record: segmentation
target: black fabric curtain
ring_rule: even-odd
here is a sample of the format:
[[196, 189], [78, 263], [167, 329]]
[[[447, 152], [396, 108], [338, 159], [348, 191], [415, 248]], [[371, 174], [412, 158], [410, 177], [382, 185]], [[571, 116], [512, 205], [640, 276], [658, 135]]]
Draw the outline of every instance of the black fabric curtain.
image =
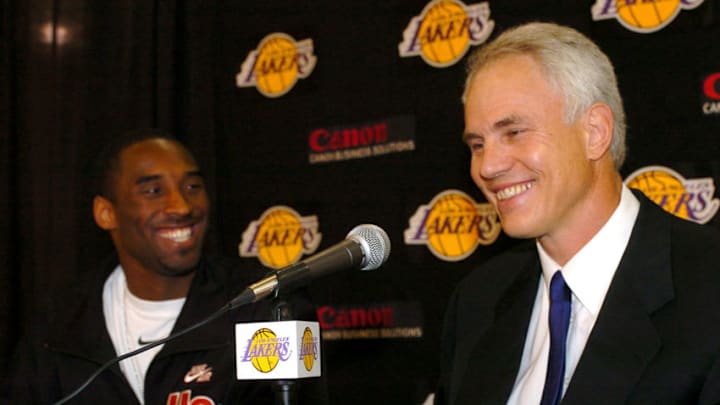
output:
[[[50, 291], [72, 281], [79, 273], [89, 271], [111, 248], [107, 236], [96, 229], [92, 220], [89, 188], [93, 179], [87, 165], [105, 141], [129, 129], [141, 127], [159, 127], [169, 130], [192, 147], [201, 161], [213, 154], [214, 114], [212, 75], [206, 70], [212, 43], [213, 10], [205, 10], [205, 1], [192, 5], [183, 2], [149, 1], [127, 2], [101, 2], [81, 0], [30, 0], [0, 2], [2, 64], [0, 72], [1, 159], [0, 182], [2, 189], [0, 220], [2, 265], [0, 271], [0, 364], [4, 364], [22, 328], [33, 327], [26, 322], [36, 311], [47, 311], [45, 301]], [[207, 168], [212, 183], [212, 167]]]
[[[479, 204], [486, 202], [470, 179], [467, 147], [462, 143], [464, 60], [442, 69], [431, 66], [418, 56], [402, 57], [397, 50], [406, 28], [431, 0], [313, 0], [141, 0], [0, 0], [0, 311], [0, 365], [5, 364], [22, 330], [32, 327], [33, 314], [51, 310], [46, 303], [51, 292], [73, 282], [81, 273], [90, 272], [113, 250], [108, 236], [94, 225], [91, 210], [92, 175], [87, 164], [105, 142], [127, 130], [143, 127], [162, 127], [188, 144], [205, 170], [214, 207], [208, 250], [236, 256], [243, 232], [271, 206], [282, 205], [318, 218], [322, 250], [343, 239], [352, 226], [372, 222], [386, 229], [393, 243], [391, 258], [380, 271], [348, 273], [312, 283], [309, 290], [318, 305], [334, 309], [388, 308], [395, 311], [394, 327], [411, 327], [423, 333], [413, 338], [343, 339], [323, 341], [323, 352], [333, 403], [420, 403], [432, 389], [437, 370], [441, 321], [449, 294], [458, 280], [490, 257], [516, 242], [503, 235], [458, 262], [436, 257], [426, 246], [404, 242], [404, 234], [414, 214], [444, 190], [462, 190]], [[700, 203], [713, 204], [720, 179], [720, 113], [702, 112], [720, 106], [714, 91], [704, 94], [702, 82], [720, 71], [720, 0], [676, 1], [677, 5], [697, 4], [694, 9], [684, 8], [657, 33], [632, 32], [614, 17], [594, 21], [591, 10], [596, 3], [615, 4], [612, 0], [488, 0], [494, 36], [508, 27], [536, 19], [570, 25], [593, 38], [614, 62], [627, 113], [629, 153], [622, 176], [644, 167], [664, 165], [692, 180], [711, 178]], [[284, 33], [299, 41], [312, 39], [317, 62], [314, 71], [281, 97], [267, 98], [254, 87], [237, 88], [235, 78], [247, 56], [271, 33]], [[315, 129], [354, 128], [370, 123], [398, 121], [409, 122], [392, 135], [414, 142], [414, 150], [340, 162], [309, 163], [309, 134]], [[366, 331], [348, 322], [334, 332]], [[720, 227], [720, 215], [716, 215], [705, 226]], [[649, 2], [629, 2], [641, 8]]]

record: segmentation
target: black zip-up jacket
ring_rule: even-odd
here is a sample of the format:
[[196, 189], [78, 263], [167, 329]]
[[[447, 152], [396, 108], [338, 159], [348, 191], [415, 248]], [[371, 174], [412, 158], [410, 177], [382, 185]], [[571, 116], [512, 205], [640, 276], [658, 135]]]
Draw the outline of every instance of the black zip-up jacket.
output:
[[[116, 265], [112, 265], [90, 278], [89, 284], [78, 284], [74, 291], [57, 300], [51, 309], [53, 316], [45, 323], [34, 323], [33, 335], [22, 339], [9, 369], [7, 380], [2, 389], [1, 404], [52, 404], [75, 390], [103, 364], [117, 355], [106, 328], [102, 306], [103, 284]], [[274, 404], [275, 394], [270, 381], [237, 381], [235, 371], [235, 352], [234, 325], [238, 322], [271, 320], [272, 301], [265, 300], [233, 310], [208, 324], [165, 344], [149, 366], [145, 381], [145, 405], [193, 405]], [[179, 331], [200, 321], [223, 306], [244, 288], [265, 276], [268, 271], [257, 268], [241, 268], [226, 261], [202, 261], [172, 332]], [[117, 364], [102, 373], [68, 404], [138, 404], [136, 397]], [[327, 403], [324, 378], [298, 380], [297, 404], [308, 404]], [[314, 310], [303, 295], [299, 301], [290, 300], [297, 315], [294, 319], [315, 320]], [[212, 368], [211, 378], [192, 378], [202, 368]]]

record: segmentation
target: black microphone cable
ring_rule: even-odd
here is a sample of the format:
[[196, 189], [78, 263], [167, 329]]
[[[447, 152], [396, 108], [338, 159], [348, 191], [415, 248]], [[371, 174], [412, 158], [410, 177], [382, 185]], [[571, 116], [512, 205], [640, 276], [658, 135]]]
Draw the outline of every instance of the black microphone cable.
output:
[[[350, 232], [346, 240], [308, 259], [276, 271], [272, 271], [264, 278], [245, 289], [228, 303], [204, 319], [182, 330], [132, 351], [111, 359], [94, 372], [83, 384], [70, 394], [52, 405], [63, 405], [79, 394], [106, 369], [119, 362], [186, 334], [214, 320], [230, 310], [255, 302], [272, 294], [276, 297], [279, 295], [281, 285], [289, 290], [299, 286], [303, 280], [309, 277], [313, 278], [328, 272], [331, 268], [342, 267], [361, 267], [361, 270], [375, 270], [387, 260], [390, 253], [390, 241], [385, 231], [376, 225], [364, 224], [355, 227]], [[313, 275], [311, 270], [313, 266], [317, 267]], [[360, 252], [350, 253], [356, 250]]]
[[153, 341], [133, 351], [125, 353], [110, 360], [105, 363], [99, 368], [80, 386], [70, 394], [53, 404], [54, 405], [61, 405], [66, 403], [71, 400], [80, 393], [103, 372], [114, 364], [141, 353], [159, 345], [161, 345], [188, 333], [207, 324], [233, 309], [254, 302], [255, 298], [251, 291], [246, 290], [219, 309], [204, 319], [186, 328], [159, 340]]

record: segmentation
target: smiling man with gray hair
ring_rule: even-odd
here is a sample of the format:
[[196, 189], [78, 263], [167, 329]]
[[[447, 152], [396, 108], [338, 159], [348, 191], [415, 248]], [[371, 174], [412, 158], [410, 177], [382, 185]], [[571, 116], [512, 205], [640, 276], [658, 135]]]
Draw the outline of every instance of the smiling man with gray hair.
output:
[[461, 282], [449, 301], [442, 343], [442, 370], [435, 403], [445, 405], [472, 404], [641, 404], [720, 403], [720, 231], [677, 218], [663, 211], [640, 193], [624, 186], [619, 170], [625, 157], [625, 118], [613, 66], [597, 45], [574, 29], [548, 23], [530, 23], [508, 30], [470, 56], [464, 97], [465, 117], [464, 139], [471, 152], [471, 177], [498, 212], [506, 235], [528, 241], [488, 261]]

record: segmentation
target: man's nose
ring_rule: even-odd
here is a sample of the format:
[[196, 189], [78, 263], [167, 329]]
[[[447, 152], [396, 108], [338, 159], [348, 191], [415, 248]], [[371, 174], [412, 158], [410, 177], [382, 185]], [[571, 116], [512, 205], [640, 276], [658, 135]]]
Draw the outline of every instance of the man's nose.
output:
[[472, 158], [477, 160], [475, 169], [479, 171], [479, 175], [484, 179], [492, 179], [497, 177], [508, 170], [510, 163], [508, 151], [501, 143], [493, 140], [489, 141], [485, 141], [482, 152], [479, 156]]
[[192, 203], [182, 191], [176, 189], [171, 192], [168, 199], [165, 209], [166, 213], [174, 215], [186, 215], [191, 212], [192, 208]]

